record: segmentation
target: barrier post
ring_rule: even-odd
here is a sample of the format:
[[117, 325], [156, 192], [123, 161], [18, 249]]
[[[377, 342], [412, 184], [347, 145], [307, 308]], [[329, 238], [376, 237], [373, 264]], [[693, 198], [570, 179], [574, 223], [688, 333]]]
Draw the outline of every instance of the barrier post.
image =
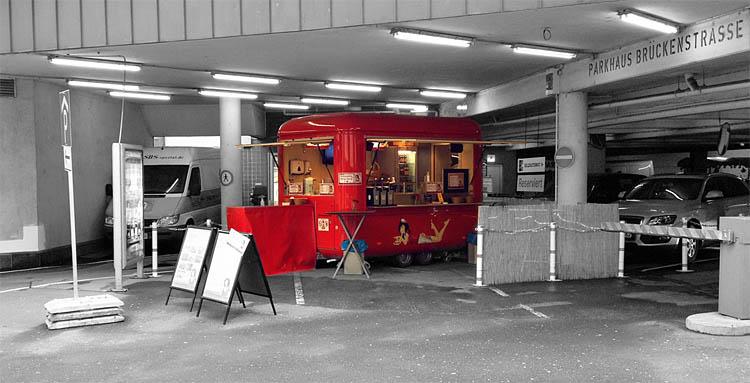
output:
[[[688, 269], [688, 259], [687, 252], [688, 254], [687, 242], [687, 238], [680, 238], [681, 254], [681, 269], [675, 271], [685, 273], [693, 272], [693, 270]], [[683, 227], [687, 227], [687, 219], [683, 217]]]
[[477, 238], [476, 261], [476, 281], [475, 286], [483, 286], [483, 243], [483, 227], [479, 224], [476, 229], [477, 233]]
[[152, 272], [151, 277], [155, 278], [159, 276], [158, 273], [158, 236], [157, 225], [156, 221], [151, 222], [152, 240]]
[[[624, 271], [624, 263], [625, 241], [625, 233], [621, 231], [619, 234], [618, 263], [618, 273], [617, 278], [625, 278]], [[621, 225], [625, 223], [625, 221], [620, 221]]]
[[557, 224], [554, 222], [550, 222], [549, 226], [550, 228], [550, 251], [549, 256], [550, 268], [549, 281], [551, 282], [560, 281], [556, 277], [556, 228]]
[[208, 227], [212, 227], [212, 223], [211, 219], [207, 219], [206, 222], [206, 226]]

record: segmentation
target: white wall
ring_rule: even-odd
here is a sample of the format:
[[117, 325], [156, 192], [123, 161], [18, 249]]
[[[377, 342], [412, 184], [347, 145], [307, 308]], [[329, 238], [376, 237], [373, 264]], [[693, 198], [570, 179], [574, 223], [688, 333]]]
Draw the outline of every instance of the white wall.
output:
[[28, 225], [36, 225], [37, 221], [36, 200], [36, 159], [35, 148], [33, 84], [31, 80], [19, 80], [17, 84], [17, 98], [0, 98], [0, 201], [0, 241], [15, 240], [23, 240], [23, 226]]
[[[199, 104], [167, 105], [159, 105], [155, 104], [143, 105], [141, 109], [145, 120], [151, 128], [151, 133], [155, 136], [194, 136], [219, 135], [219, 108], [218, 101], [214, 104], [203, 105]], [[262, 109], [253, 103], [241, 103], [241, 134], [257, 137], [265, 137], [265, 114]]]
[[[3, 149], [0, 153], [0, 164], [9, 164], [2, 168], [2, 199], [12, 201], [0, 209], [3, 218], [0, 222], [0, 252], [41, 250], [70, 244], [67, 178], [62, 162], [58, 93], [63, 87], [43, 81], [22, 80], [17, 82], [18, 98], [0, 100], [0, 128]], [[78, 243], [95, 240], [103, 236], [103, 213], [106, 201], [104, 185], [111, 182], [111, 144], [117, 141], [120, 118], [121, 101], [105, 96], [103, 92], [91, 92], [71, 89], [71, 112], [73, 131], [73, 156], [77, 236]], [[139, 105], [125, 103], [123, 142], [151, 146], [152, 137], [141, 114]], [[39, 225], [39, 248], [19, 249], [3, 243], [3, 239], [14, 239], [8, 233], [23, 233], [23, 225]], [[24, 186], [12, 187], [13, 183], [19, 183]]]

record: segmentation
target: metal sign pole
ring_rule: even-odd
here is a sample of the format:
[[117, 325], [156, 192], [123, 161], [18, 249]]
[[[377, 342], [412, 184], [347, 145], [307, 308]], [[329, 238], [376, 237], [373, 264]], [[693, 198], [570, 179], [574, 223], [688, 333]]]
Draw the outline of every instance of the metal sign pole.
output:
[[59, 92], [60, 108], [60, 123], [63, 153], [64, 165], [67, 174], [70, 224], [71, 245], [73, 280], [74, 299], [79, 299], [77, 264], [77, 248], [75, 218], [75, 212], [72, 157], [72, 129], [70, 107], [70, 95], [69, 90]]

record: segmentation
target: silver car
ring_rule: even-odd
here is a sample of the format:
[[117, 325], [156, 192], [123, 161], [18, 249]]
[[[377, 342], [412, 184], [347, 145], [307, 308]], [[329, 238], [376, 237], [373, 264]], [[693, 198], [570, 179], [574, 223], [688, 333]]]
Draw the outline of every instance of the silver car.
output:
[[[730, 174], [717, 173], [713, 174], [686, 175], [660, 175], [646, 178], [633, 188], [620, 203], [619, 208], [620, 220], [634, 224], [684, 226], [691, 228], [718, 228], [718, 217], [730, 214], [737, 215], [743, 212], [750, 212], [750, 189], [740, 178]], [[644, 248], [662, 248], [679, 251], [680, 239], [671, 237], [633, 234], [626, 234], [626, 244]], [[695, 261], [705, 244], [701, 241], [686, 239], [689, 262]]]

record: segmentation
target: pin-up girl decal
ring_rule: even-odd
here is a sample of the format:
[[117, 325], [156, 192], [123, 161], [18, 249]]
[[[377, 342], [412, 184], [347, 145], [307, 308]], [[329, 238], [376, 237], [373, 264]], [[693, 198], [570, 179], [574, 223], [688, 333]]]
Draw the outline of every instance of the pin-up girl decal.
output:
[[410, 229], [409, 225], [403, 217], [400, 221], [398, 228], [399, 235], [395, 236], [393, 244], [396, 245], [404, 245], [408, 244], [410, 233]]

